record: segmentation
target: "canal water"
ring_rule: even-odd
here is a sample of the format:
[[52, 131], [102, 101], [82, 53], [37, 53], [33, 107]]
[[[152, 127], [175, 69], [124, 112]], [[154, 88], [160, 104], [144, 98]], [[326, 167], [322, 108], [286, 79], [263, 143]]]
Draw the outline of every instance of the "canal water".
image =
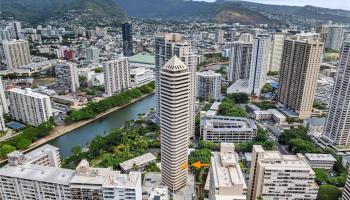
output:
[[147, 113], [150, 109], [155, 107], [155, 95], [153, 94], [122, 108], [111, 113], [92, 122], [74, 130], [67, 133], [49, 142], [50, 144], [59, 148], [62, 159], [71, 155], [71, 148], [78, 145], [83, 147], [98, 135], [104, 135], [109, 133], [112, 129], [123, 127], [125, 122], [129, 120], [137, 119], [139, 113]]

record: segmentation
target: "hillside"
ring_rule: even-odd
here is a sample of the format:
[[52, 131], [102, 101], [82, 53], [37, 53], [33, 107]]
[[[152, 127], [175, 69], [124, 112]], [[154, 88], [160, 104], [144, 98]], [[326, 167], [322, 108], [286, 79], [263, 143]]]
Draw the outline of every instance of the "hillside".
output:
[[275, 23], [275, 21], [271, 20], [264, 16], [254, 11], [252, 11], [243, 7], [238, 3], [211, 3], [194, 1], [174, 0], [114, 0], [115, 3], [130, 16], [137, 17], [145, 17], [150, 18], [154, 17], [165, 18], [189, 18], [203, 20], [214, 20], [220, 22], [228, 22], [226, 23], [240, 22], [245, 24], [258, 23]]
[[113, 0], [116, 4], [130, 16], [139, 17], [174, 18], [180, 19], [183, 18], [190, 18], [206, 20], [208, 19], [220, 22], [228, 22], [226, 23], [239, 22], [245, 24], [264, 23], [275, 24], [276, 20], [280, 23], [300, 23], [309, 24], [315, 21], [326, 21], [331, 20], [340, 23], [350, 23], [350, 11], [315, 7], [311, 6], [306, 6], [302, 7], [298, 6], [286, 6], [263, 4], [242, 1], [230, 0], [217, 0], [215, 3], [201, 2], [189, 0]]
[[112, 0], [1, 0], [2, 7], [1, 10], [2, 11], [1, 15], [4, 17], [13, 17], [19, 19], [30, 21], [34, 21], [39, 20], [44, 17], [48, 17], [53, 16], [65, 11], [74, 10], [80, 11], [102, 17], [109, 16], [123, 18], [125, 15]]

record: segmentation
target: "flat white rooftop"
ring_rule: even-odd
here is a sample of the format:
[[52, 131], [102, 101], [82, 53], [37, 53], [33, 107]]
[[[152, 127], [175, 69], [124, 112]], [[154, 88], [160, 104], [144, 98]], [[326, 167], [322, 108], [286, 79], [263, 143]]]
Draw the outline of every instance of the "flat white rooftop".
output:
[[13, 88], [7, 91], [10, 92], [11, 92], [24, 95], [40, 99], [49, 98], [47, 97], [49, 96], [45, 95], [38, 93], [34, 92], [29, 88], [27, 88], [24, 90], [17, 88]]
[[305, 156], [308, 160], [313, 161], [325, 161], [334, 162], [337, 160], [330, 154], [316, 154], [306, 153]]
[[12, 177], [21, 179], [25, 179], [43, 182], [59, 184], [63, 185], [67, 185], [71, 182], [70, 181], [74, 175], [75, 171], [74, 170], [59, 168], [43, 166], [38, 165], [26, 164], [27, 165], [17, 166], [6, 166], [0, 169], [0, 176]]
[[120, 164], [120, 166], [123, 170], [127, 171], [133, 168], [134, 165], [139, 166], [143, 165], [156, 160], [156, 157], [151, 153], [147, 153], [145, 154], [126, 161]]

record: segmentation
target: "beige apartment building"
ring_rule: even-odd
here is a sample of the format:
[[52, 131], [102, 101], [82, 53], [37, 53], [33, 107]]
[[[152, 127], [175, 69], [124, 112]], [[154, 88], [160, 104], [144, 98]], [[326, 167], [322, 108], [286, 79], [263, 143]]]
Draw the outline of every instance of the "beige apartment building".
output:
[[284, 40], [284, 45], [283, 49], [280, 73], [280, 85], [278, 93], [278, 101], [284, 106], [286, 110], [291, 111], [288, 113], [293, 113], [291, 117], [297, 117], [301, 119], [309, 118], [311, 114], [319, 71], [320, 69], [321, 55], [322, 57], [324, 43], [320, 41], [318, 35], [299, 35], [295, 36], [291, 36]]
[[252, 159], [249, 178], [247, 200], [255, 200], [259, 197], [261, 197], [265, 200], [301, 200], [299, 199], [308, 200], [313, 200], [317, 199], [318, 187], [315, 181], [315, 173], [308, 163], [306, 161], [303, 155], [299, 154], [295, 155], [283, 155], [278, 151], [266, 151], [259, 145], [253, 145]]
[[245, 181], [244, 177], [239, 164], [238, 157], [235, 152], [235, 147], [233, 143], [221, 143], [220, 148], [220, 152], [215, 152], [211, 158], [209, 177], [210, 180], [209, 185], [209, 200], [222, 200], [226, 199], [241, 200], [246, 200], [247, 187]]

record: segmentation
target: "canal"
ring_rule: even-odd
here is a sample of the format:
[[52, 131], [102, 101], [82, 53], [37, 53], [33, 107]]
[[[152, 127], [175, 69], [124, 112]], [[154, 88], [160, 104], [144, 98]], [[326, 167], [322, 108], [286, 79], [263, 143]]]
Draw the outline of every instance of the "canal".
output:
[[107, 134], [113, 129], [123, 127], [125, 122], [129, 120], [137, 119], [139, 113], [147, 113], [150, 109], [155, 107], [155, 95], [153, 94], [122, 108], [111, 113], [92, 122], [74, 130], [67, 133], [49, 142], [50, 144], [59, 148], [62, 159], [70, 156], [72, 147], [79, 145], [79, 146], [83, 147], [98, 135], [102, 135]]

